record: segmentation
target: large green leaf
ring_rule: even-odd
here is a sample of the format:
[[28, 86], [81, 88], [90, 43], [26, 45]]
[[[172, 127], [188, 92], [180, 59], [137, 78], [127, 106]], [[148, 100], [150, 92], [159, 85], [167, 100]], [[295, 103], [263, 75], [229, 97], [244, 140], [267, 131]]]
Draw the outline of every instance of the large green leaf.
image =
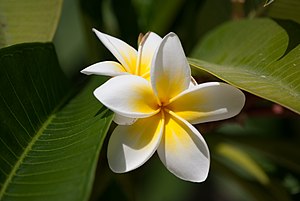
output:
[[51, 41], [55, 33], [59, 18], [63, 0], [53, 0], [49, 1], [29, 0], [23, 1], [15, 0], [0, 0], [0, 47], [7, 46], [19, 43], [28, 42], [42, 42]]
[[74, 98], [70, 100], [70, 88], [67, 80], [59, 68], [53, 46], [49, 44], [34, 43], [17, 45], [6, 48], [0, 49], [0, 133], [0, 200], [87, 200], [90, 192], [100, 149], [113, 115], [106, 109], [93, 97], [92, 92], [103, 80], [97, 80], [90, 83]]
[[276, 102], [300, 114], [300, 45], [299, 45], [283, 57], [288, 44], [288, 37], [285, 31], [273, 21], [269, 19], [256, 19], [254, 20], [246, 20], [227, 23], [219, 27], [208, 35], [203, 40], [192, 55], [195, 58], [188, 59], [191, 65], [208, 72], [242, 89], [266, 99]]

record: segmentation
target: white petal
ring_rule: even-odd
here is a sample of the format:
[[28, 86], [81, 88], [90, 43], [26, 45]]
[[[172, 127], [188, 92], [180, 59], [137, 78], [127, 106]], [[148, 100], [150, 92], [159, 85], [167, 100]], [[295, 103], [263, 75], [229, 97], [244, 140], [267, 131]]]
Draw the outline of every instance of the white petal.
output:
[[107, 155], [110, 168], [115, 172], [121, 173], [130, 171], [137, 168], [145, 163], [153, 154], [156, 150], [160, 142], [163, 130], [163, 121], [160, 113], [151, 117], [137, 120], [137, 122], [130, 126], [117, 126], [109, 140], [108, 149]]
[[191, 80], [191, 71], [182, 47], [179, 39], [175, 33], [170, 33], [164, 37], [157, 50], [154, 56], [151, 69], [151, 81], [153, 89], [158, 96], [162, 102], [168, 102], [169, 99], [177, 95], [183, 91], [188, 88]]
[[106, 47], [118, 60], [124, 67], [126, 71], [133, 74], [135, 71], [136, 65], [137, 51], [132, 47], [126, 43], [119, 39], [106, 34], [102, 33], [95, 29], [93, 29], [93, 30], [97, 36]]
[[243, 107], [245, 103], [245, 97], [243, 93], [238, 89], [230, 85], [224, 83], [214, 82], [207, 82], [188, 89], [181, 94], [174, 98], [168, 106], [168, 108], [177, 114], [177, 115], [193, 124], [220, 120], [230, 118], [236, 115], [240, 112]]
[[161, 160], [166, 167], [171, 172], [176, 176], [184, 180], [195, 182], [200, 182], [204, 181], [207, 177], [209, 170], [210, 163], [210, 159], [209, 150], [205, 141], [201, 135], [194, 127], [184, 120], [167, 113], [165, 121], [165, 128], [164, 135], [158, 148], [158, 153]]
[[81, 73], [88, 75], [94, 74], [97, 75], [114, 76], [122, 75], [124, 74], [128, 74], [124, 68], [119, 63], [112, 61], [103, 61], [105, 62], [100, 62], [92, 65], [82, 70]]
[[120, 115], [116, 113], [115, 113], [113, 121], [119, 125], [131, 125], [136, 122], [137, 119], [135, 118], [131, 118]]
[[132, 75], [123, 75], [121, 76], [113, 77], [95, 90], [94, 93], [95, 97], [103, 104], [110, 109], [116, 113], [126, 117], [135, 118], [139, 118], [148, 117], [153, 115], [159, 112], [160, 108], [158, 106], [157, 101], [154, 95], [149, 82], [141, 77]]
[[145, 75], [150, 74], [150, 68], [153, 57], [153, 56], [155, 52], [162, 40], [162, 38], [158, 35], [157, 34], [152, 32], [148, 32], [144, 37], [142, 41], [139, 46], [138, 54], [140, 58], [139, 69], [139, 75]]

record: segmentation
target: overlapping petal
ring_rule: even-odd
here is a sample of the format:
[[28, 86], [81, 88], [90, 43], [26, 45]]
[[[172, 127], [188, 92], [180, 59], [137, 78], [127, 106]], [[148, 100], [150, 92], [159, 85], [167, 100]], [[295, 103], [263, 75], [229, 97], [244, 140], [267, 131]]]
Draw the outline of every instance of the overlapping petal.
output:
[[96, 89], [94, 92], [95, 97], [103, 104], [110, 109], [116, 113], [126, 117], [135, 118], [140, 118], [152, 116], [160, 111], [160, 109], [157, 104], [157, 101], [151, 87], [150, 83], [146, 80], [141, 77], [132, 75], [123, 75], [112, 78]]
[[158, 148], [158, 153], [161, 160], [168, 170], [178, 177], [184, 180], [196, 182], [204, 181], [207, 177], [209, 169], [210, 163], [210, 156], [209, 151], [207, 145], [205, 141], [201, 135], [194, 127], [184, 120], [180, 118], [166, 113], [165, 118], [165, 126], [164, 135]]
[[109, 140], [108, 149], [107, 155], [110, 168], [115, 172], [121, 173], [130, 171], [144, 164], [153, 154], [156, 150], [158, 146], [162, 136], [164, 120], [161, 116], [161, 113], [145, 119], [140, 119], [131, 126], [117, 126]]
[[187, 61], [182, 47], [179, 39], [175, 33], [170, 33], [164, 37], [158, 48], [156, 53], [153, 58], [151, 69], [151, 83], [154, 91], [157, 95], [163, 104], [173, 97], [177, 95], [189, 87], [191, 79], [191, 71]]
[[116, 124], [121, 125], [131, 125], [136, 122], [137, 119], [135, 118], [131, 118], [123, 116], [119, 114], [115, 113], [114, 115], [114, 119], [113, 120]]
[[126, 74], [128, 74], [124, 68], [123, 66], [116, 62], [112, 61], [105, 61], [103, 62], [99, 62], [88, 67], [82, 70], [81, 73], [83, 73], [87, 75], [91, 75], [92, 74], [96, 75], [115, 76]]
[[137, 67], [138, 72], [139, 71], [138, 75], [143, 76], [149, 76], [150, 78], [150, 69], [153, 56], [162, 39], [160, 36], [153, 32], [148, 32], [144, 37], [139, 46], [138, 53], [138, 61], [140, 61], [140, 62]]
[[95, 29], [93, 29], [93, 30], [97, 36], [110, 52], [116, 57], [119, 62], [123, 65], [127, 72], [134, 74], [136, 67], [136, 65], [137, 51], [132, 47], [126, 43], [119, 39], [103, 33]]
[[207, 83], [203, 83], [188, 89], [178, 96], [173, 98], [170, 103], [167, 107], [174, 112], [179, 116], [193, 124], [220, 120], [230, 118], [236, 115], [240, 112], [244, 105], [245, 101], [245, 97], [243, 93], [238, 89], [230, 85], [224, 83], [214, 82]]

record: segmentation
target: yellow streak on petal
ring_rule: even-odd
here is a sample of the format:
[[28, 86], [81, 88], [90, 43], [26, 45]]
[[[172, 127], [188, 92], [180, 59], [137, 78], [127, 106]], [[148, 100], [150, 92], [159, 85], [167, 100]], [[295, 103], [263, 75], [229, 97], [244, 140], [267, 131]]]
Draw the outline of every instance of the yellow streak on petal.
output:
[[190, 129], [182, 122], [176, 118], [172, 115], [166, 112], [165, 115], [165, 133], [164, 131], [165, 137], [165, 143], [166, 149], [170, 150], [170, 151], [174, 152], [174, 154], [178, 152], [178, 150], [183, 149], [189, 149], [189, 148], [193, 143], [192, 139], [191, 139], [190, 135], [194, 135], [193, 133], [189, 133]]
[[138, 49], [137, 57], [136, 62], [135, 74], [138, 75], [140, 75], [140, 69], [142, 54], [142, 50], [143, 46], [141, 44]]
[[157, 149], [159, 145], [163, 131], [164, 120], [162, 117], [162, 112], [147, 118], [138, 119], [135, 123], [129, 126], [117, 126], [111, 136], [108, 146], [108, 159], [110, 167], [114, 172], [126, 172], [134, 169], [140, 166], [146, 162], [153, 154]]
[[140, 59], [138, 71], [139, 72], [138, 76], [142, 76], [145, 74], [150, 73], [150, 68], [153, 57], [156, 50], [162, 39], [159, 36], [152, 32], [147, 32], [143, 37], [139, 45], [139, 53]]
[[182, 80], [183, 82], [182, 76], [176, 75], [171, 76], [168, 72], [161, 72], [156, 75], [153, 76], [156, 76], [155, 85], [156, 91], [158, 92], [158, 96], [163, 105], [168, 105], [173, 98], [177, 96], [185, 90], [186, 90], [185, 85], [182, 85]]
[[187, 121], [191, 122], [192, 121], [195, 119], [198, 119], [200, 117], [204, 117], [208, 114], [194, 111], [182, 111], [180, 112], [176, 112], [174, 113]]
[[[148, 76], [150, 81], [150, 68], [151, 60], [150, 56], [148, 57], [144, 56], [146, 55], [142, 55], [142, 54], [146, 53], [141, 50], [142, 49], [141, 45], [139, 48], [137, 62], [136, 60], [137, 64], [135, 71], [135, 75], [142, 76], [140, 77], [148, 78]], [[149, 58], [147, 59], [149, 60], [145, 62], [145, 58]]]
[[[144, 45], [149, 35], [149, 32], [147, 33], [142, 37], [140, 42], [139, 44], [137, 57], [136, 66], [135, 74], [139, 76], [141, 76], [145, 73], [143, 69], [145, 68], [145, 57], [146, 59], [148, 55], [149, 56], [145, 50], [144, 52]], [[150, 71], [150, 69], [147, 70]]]
[[182, 118], [192, 123], [199, 123], [204, 122], [215, 121], [229, 118], [234, 116], [238, 114], [242, 108], [244, 104], [245, 98], [242, 92], [235, 88], [227, 84], [215, 82], [208, 82], [192, 87], [170, 100], [170, 102], [167, 107], [172, 111]]
[[170, 33], [164, 37], [157, 49], [152, 62], [151, 71], [151, 80], [153, 88], [163, 105], [168, 104], [169, 100], [179, 94], [185, 90], [189, 87], [190, 81], [191, 71], [186, 59], [182, 46], [179, 39], [175, 33]]
[[162, 113], [161, 112], [157, 114], [147, 118], [142, 118], [137, 120], [133, 125], [129, 126], [127, 126], [126, 133], [131, 140], [130, 144], [132, 145], [132, 148], [136, 149], [140, 149], [150, 145], [157, 137], [160, 137], [163, 128], [164, 120], [162, 117]]
[[[130, 54], [130, 52], [126, 53], [128, 55], [124, 56], [123, 55], [124, 60], [128, 66], [130, 68], [126, 68], [124, 67], [127, 71], [128, 72], [135, 75], [142, 76], [145, 74], [150, 74], [150, 66], [152, 57], [145, 55], [144, 56], [145, 52], [143, 52], [143, 46], [139, 46], [138, 54], [137, 55], [133, 54]], [[144, 60], [147, 58], [147, 61]], [[122, 53], [121, 53], [122, 55], [124, 54]]]
[[154, 94], [151, 88], [152, 87], [148, 87], [138, 86], [132, 89], [137, 91], [136, 94], [139, 94], [139, 97], [134, 98], [130, 104], [133, 106], [134, 110], [134, 111], [138, 111], [142, 113], [151, 113], [154, 111], [160, 112], [160, 108], [158, 104]]
[[129, 52], [123, 53], [125, 52], [120, 52], [120, 53], [123, 57], [124, 61], [128, 66], [128, 68], [127, 68], [124, 66], [123, 66], [126, 70], [128, 73], [135, 74], [136, 69], [137, 55], [132, 53], [133, 52]]
[[145, 78], [146, 80], [150, 81], [150, 71], [147, 72], [141, 75], [141, 77]]
[[208, 115], [206, 112], [200, 112], [199, 110], [199, 106], [204, 105], [205, 100], [201, 97], [193, 95], [195, 94], [189, 93], [187, 94], [185, 94], [184, 97], [180, 98], [175, 101], [174, 102], [172, 98], [170, 101], [170, 102], [167, 107], [169, 107], [167, 108], [175, 113], [175, 114], [188, 121], [192, 121], [201, 117], [204, 117]]
[[209, 151], [205, 141], [197, 129], [181, 118], [168, 109], [164, 108], [165, 114], [165, 125], [164, 138], [162, 138], [161, 143], [158, 149], [158, 153], [160, 158], [166, 167], [174, 174], [180, 178], [185, 180], [199, 182], [204, 181], [206, 178], [209, 170], [209, 166], [210, 160]]

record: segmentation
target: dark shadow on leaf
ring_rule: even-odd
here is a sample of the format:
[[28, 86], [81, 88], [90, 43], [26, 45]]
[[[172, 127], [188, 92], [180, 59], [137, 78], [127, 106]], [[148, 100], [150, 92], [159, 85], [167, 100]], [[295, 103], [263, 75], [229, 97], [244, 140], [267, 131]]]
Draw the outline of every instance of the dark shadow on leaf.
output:
[[300, 45], [300, 25], [297, 23], [293, 21], [289, 20], [274, 19], [276, 23], [280, 25], [287, 33], [289, 37], [289, 41], [288, 46], [284, 55], [284, 56], [297, 46], [299, 43]]
[[[108, 112], [112, 112], [105, 107], [101, 107], [95, 115], [94, 114], [95, 117], [101, 114], [104, 115], [110, 113]], [[103, 113], [105, 114], [102, 114]]]

